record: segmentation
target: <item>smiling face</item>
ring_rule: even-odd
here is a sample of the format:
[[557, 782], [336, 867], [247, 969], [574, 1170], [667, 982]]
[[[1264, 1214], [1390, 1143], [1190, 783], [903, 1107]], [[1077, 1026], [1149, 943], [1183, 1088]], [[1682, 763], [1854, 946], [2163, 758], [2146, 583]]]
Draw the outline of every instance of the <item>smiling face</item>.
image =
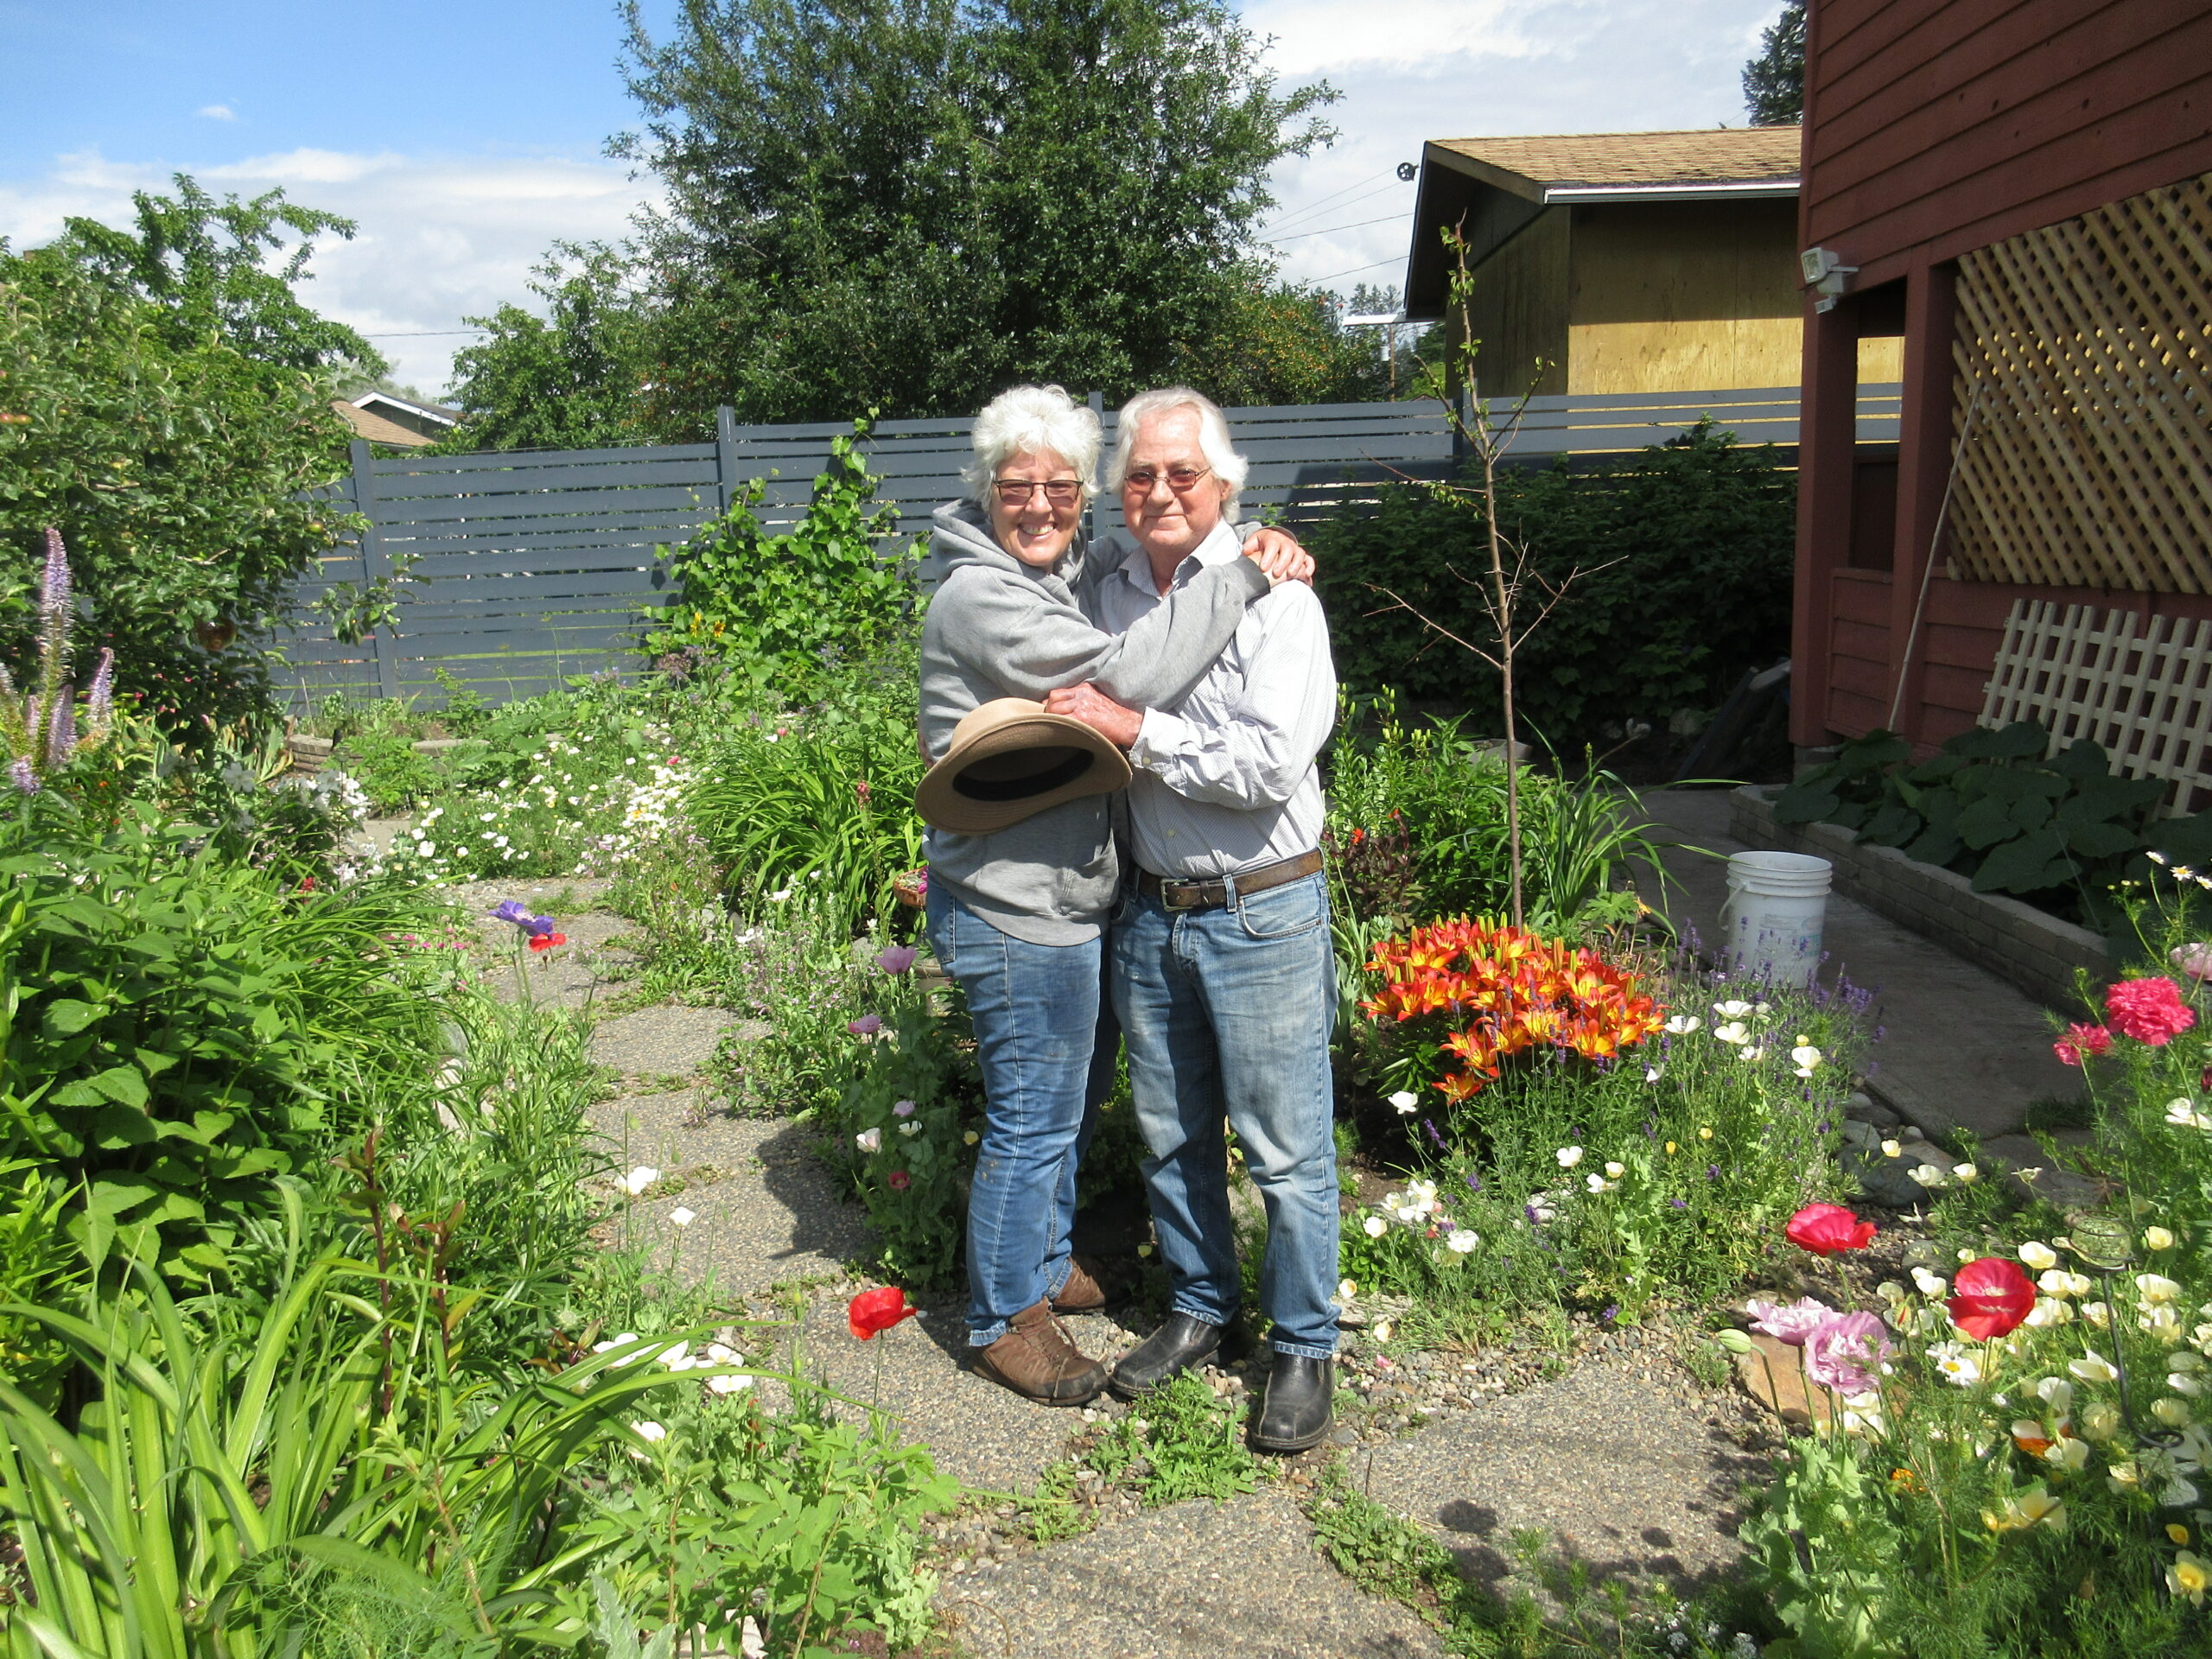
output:
[[1017, 451], [996, 469], [988, 492], [987, 504], [994, 535], [999, 544], [1024, 565], [1035, 569], [1051, 569], [1066, 550], [1081, 520], [1082, 490], [1074, 467], [1052, 451]]
[[[1120, 485], [1123, 511], [1129, 531], [1159, 567], [1164, 563], [1171, 565], [1194, 550], [1220, 523], [1230, 486], [1213, 473], [1200, 442], [1201, 418], [1198, 410], [1186, 405], [1165, 410], [1141, 419]], [[1177, 478], [1188, 480], [1178, 488]]]

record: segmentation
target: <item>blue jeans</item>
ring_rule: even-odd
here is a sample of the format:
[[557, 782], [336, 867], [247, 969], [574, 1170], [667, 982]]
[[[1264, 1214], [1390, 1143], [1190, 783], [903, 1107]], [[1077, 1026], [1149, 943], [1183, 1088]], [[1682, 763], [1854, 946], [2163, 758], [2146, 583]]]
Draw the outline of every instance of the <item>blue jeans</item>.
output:
[[1227, 1184], [1224, 1117], [1235, 1130], [1268, 1222], [1260, 1295], [1277, 1351], [1324, 1359], [1335, 1352], [1338, 1215], [1329, 1044], [1335, 1017], [1334, 964], [1324, 877], [1318, 874], [1211, 910], [1169, 911], [1156, 899], [1134, 894], [1124, 899], [1111, 936], [1109, 982], [1126, 1041], [1137, 1120], [1150, 1154], [1143, 1166], [1162, 1257], [1170, 1273], [1173, 1308], [1208, 1324], [1225, 1325], [1236, 1314], [1241, 1289]]
[[1036, 945], [1002, 933], [937, 884], [928, 895], [928, 936], [937, 960], [965, 993], [986, 1094], [986, 1116], [969, 1197], [966, 1249], [970, 1290], [967, 1318], [970, 1346], [986, 1346], [1003, 1335], [1012, 1317], [1059, 1291], [1069, 1276], [1077, 1166], [1104, 1095], [1113, 1081], [1116, 1033], [1102, 995], [1103, 940], [1064, 946]]

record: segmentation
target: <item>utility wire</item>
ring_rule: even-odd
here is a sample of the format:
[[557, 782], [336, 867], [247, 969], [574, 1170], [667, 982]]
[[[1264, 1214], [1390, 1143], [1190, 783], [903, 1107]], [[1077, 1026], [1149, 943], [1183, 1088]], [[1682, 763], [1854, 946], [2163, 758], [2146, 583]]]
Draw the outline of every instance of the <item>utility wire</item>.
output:
[[[1361, 181], [1322, 198], [1305, 207], [1281, 215], [1255, 234], [1264, 235], [1267, 232], [1293, 224], [1338, 203], [1339, 199], [1381, 179], [1391, 178], [1393, 174], [1387, 172]], [[1370, 195], [1387, 194], [1387, 190], [1370, 191]]]
[[1394, 257], [1373, 262], [1370, 264], [1348, 269], [1318, 278], [1307, 279], [1317, 285], [1343, 276], [1389, 265], [1395, 265], [1402, 263], [1402, 257]]
[[1339, 226], [1293, 232], [1287, 236], [1273, 238], [1274, 242], [1294, 239], [1313, 235], [1325, 234], [1378, 224], [1398, 221], [1412, 217], [1412, 210], [1403, 213]]

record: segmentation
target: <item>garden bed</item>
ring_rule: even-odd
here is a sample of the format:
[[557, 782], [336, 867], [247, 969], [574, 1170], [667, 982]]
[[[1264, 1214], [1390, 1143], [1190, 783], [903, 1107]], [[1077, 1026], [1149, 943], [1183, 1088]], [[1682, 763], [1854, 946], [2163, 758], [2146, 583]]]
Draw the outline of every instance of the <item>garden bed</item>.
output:
[[2105, 943], [2095, 934], [2011, 897], [1974, 891], [1968, 878], [1941, 867], [1914, 861], [1899, 849], [1863, 842], [1854, 832], [1826, 823], [1792, 827], [1777, 823], [1772, 808], [1777, 789], [1747, 785], [1732, 793], [1731, 834], [1751, 848], [1778, 849], [1826, 858], [1834, 865], [1834, 890], [1974, 962], [2062, 1014], [2081, 1012], [2075, 976], [2082, 971], [2100, 982], [2112, 976], [2113, 963]]

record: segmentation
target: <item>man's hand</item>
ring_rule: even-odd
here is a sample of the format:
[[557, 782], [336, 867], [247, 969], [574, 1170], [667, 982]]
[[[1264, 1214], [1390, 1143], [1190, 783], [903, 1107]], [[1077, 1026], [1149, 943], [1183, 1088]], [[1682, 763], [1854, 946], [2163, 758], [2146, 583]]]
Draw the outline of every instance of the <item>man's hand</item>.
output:
[[1088, 682], [1071, 687], [1053, 690], [1047, 694], [1044, 705], [1049, 713], [1068, 716], [1092, 728], [1123, 750], [1134, 746], [1142, 725], [1142, 712], [1109, 698]]
[[1243, 544], [1244, 556], [1255, 560], [1273, 585], [1287, 580], [1310, 583], [1315, 566], [1313, 559], [1294, 538], [1280, 529], [1269, 527], [1261, 530]]

